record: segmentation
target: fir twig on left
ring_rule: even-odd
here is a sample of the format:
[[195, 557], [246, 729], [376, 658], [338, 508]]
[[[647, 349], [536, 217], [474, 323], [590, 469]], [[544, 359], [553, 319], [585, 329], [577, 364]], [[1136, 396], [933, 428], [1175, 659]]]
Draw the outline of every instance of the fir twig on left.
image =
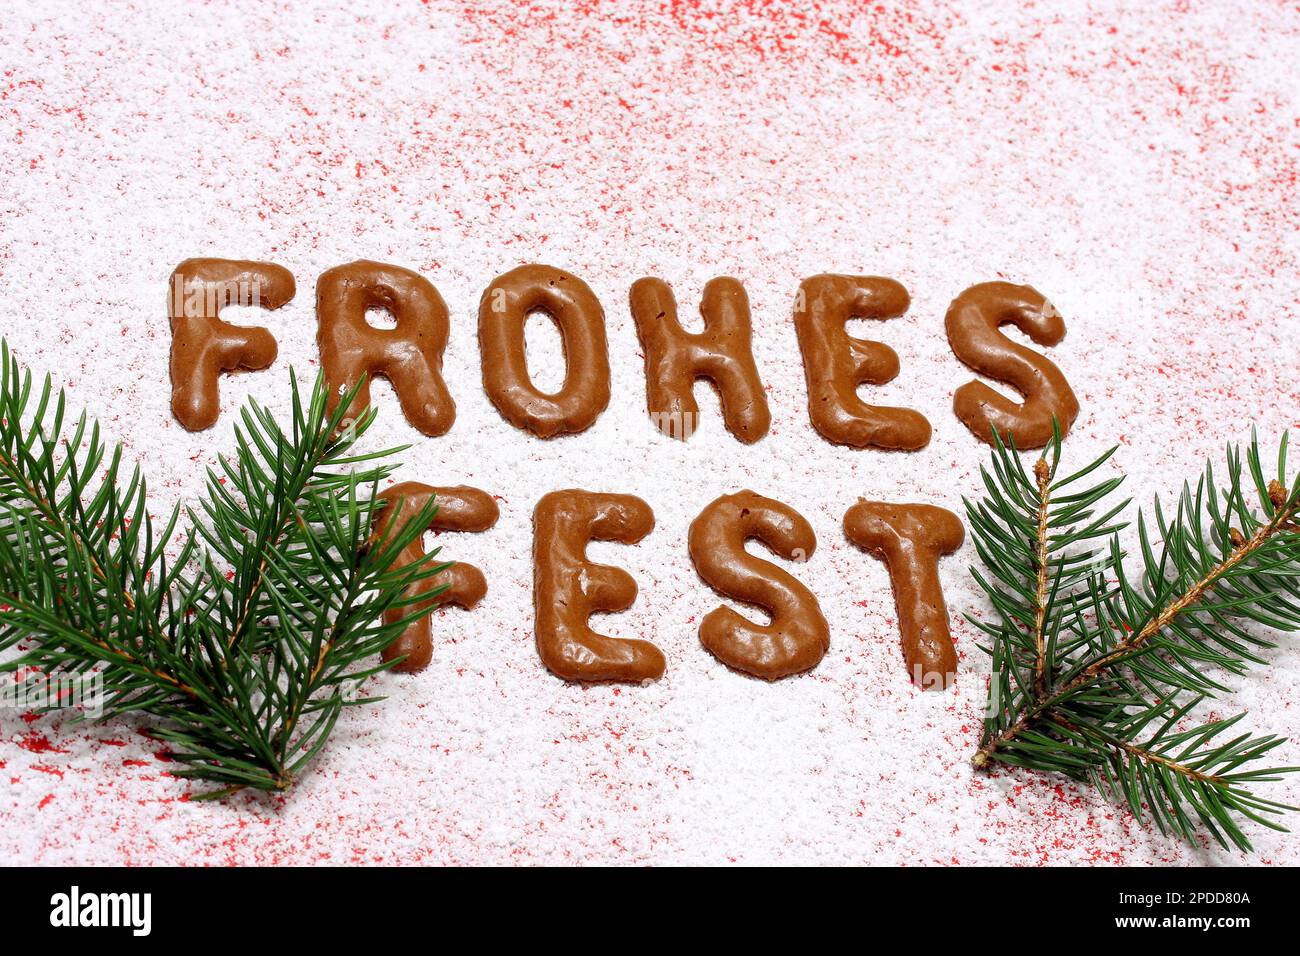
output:
[[[355, 446], [375, 418], [370, 409], [355, 423], [344, 422], [351, 395], [328, 414], [326, 388], [319, 377], [305, 404], [291, 371], [292, 413], [287, 428], [253, 400], [241, 411], [232, 454], [209, 471], [205, 495], [197, 509], [175, 509], [158, 524], [149, 513], [146, 484], [138, 469], [124, 470], [121, 445], [109, 448], [96, 422], [68, 415], [65, 396], [45, 378], [39, 388], [0, 340], [0, 653], [17, 649], [0, 662], [0, 674], [30, 671], [74, 677], [96, 672], [104, 690], [102, 719], [140, 712], [183, 768], [174, 773], [215, 784], [202, 798], [220, 797], [240, 788], [285, 791], [324, 746], [343, 708], [374, 701], [355, 696], [365, 679], [398, 661], [380, 662], [378, 656], [414, 618], [431, 611], [417, 585], [443, 570], [435, 549], [415, 563], [396, 564], [402, 549], [430, 526], [435, 501], [377, 540], [371, 535], [372, 519], [385, 502], [379, 489], [403, 447], [361, 454]], [[393, 607], [407, 607], [408, 618], [386, 625], [382, 613]]]

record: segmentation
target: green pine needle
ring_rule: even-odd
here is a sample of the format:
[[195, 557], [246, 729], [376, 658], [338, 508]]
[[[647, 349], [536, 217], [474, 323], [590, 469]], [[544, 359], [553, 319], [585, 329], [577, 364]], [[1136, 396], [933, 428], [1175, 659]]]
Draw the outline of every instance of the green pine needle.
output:
[[124, 473], [121, 446], [109, 450], [96, 423], [68, 417], [64, 394], [53, 390], [48, 375], [38, 390], [0, 340], [0, 604], [0, 651], [21, 648], [0, 663], [0, 675], [33, 669], [50, 677], [97, 673], [105, 692], [103, 718], [142, 712], [156, 721], [150, 733], [168, 744], [182, 775], [218, 785], [201, 800], [242, 789], [287, 790], [325, 744], [343, 708], [364, 702], [354, 693], [364, 679], [392, 665], [375, 660], [411, 620], [384, 623], [383, 611], [412, 604], [411, 589], [444, 569], [433, 551], [418, 563], [394, 565], [402, 549], [427, 528], [437, 507], [432, 503], [382, 540], [372, 540], [372, 518], [384, 503], [378, 488], [395, 466], [385, 461], [402, 448], [362, 454], [353, 449], [375, 417], [372, 409], [350, 426], [344, 419], [350, 394], [329, 415], [325, 383], [319, 377], [305, 406], [292, 376], [293, 410], [288, 429], [252, 400], [243, 410], [235, 434], [236, 453], [210, 472], [201, 507], [186, 513], [194, 529], [182, 531], [179, 507], [158, 525], [148, 511], [147, 488], [137, 469]]
[[1113, 477], [1086, 488], [1082, 482], [1110, 457], [1114, 450], [1068, 477], [1058, 477], [1062, 443], [1059, 431], [1029, 473], [1014, 449], [996, 436], [990, 469], [982, 469], [986, 498], [965, 503], [980, 566], [971, 570], [996, 612], [991, 620], [969, 619], [985, 636], [994, 668], [982, 740], [972, 762], [980, 769], [997, 762], [1038, 771], [1059, 772], [1088, 783], [1164, 833], [1191, 840], [1202, 828], [1220, 844], [1250, 850], [1243, 819], [1282, 831], [1276, 816], [1294, 808], [1256, 796], [1252, 788], [1300, 768], [1259, 765], [1284, 739], [1237, 731], [1241, 716], [1198, 724], [1192, 713], [1202, 701], [1230, 690], [1216, 672], [1240, 675], [1271, 645], [1269, 633], [1300, 631], [1300, 477], [1287, 484], [1285, 434], [1280, 445], [1275, 474], [1266, 475], [1255, 435], [1247, 449], [1228, 447], [1225, 485], [1209, 465], [1194, 485], [1185, 485], [1172, 515], [1157, 501], [1136, 519], [1137, 555], [1126, 555], [1119, 545], [1120, 517], [1130, 501], [1110, 502], [1122, 479]]

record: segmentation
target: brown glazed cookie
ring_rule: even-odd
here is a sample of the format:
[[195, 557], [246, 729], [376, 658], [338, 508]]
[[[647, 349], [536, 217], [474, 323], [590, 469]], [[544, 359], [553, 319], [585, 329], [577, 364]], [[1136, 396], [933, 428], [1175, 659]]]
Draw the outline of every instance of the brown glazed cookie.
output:
[[[610, 375], [603, 310], [593, 291], [580, 279], [560, 269], [543, 265], [525, 265], [499, 276], [485, 290], [479, 307], [479, 331], [484, 387], [491, 402], [509, 422], [542, 438], [586, 430], [607, 406], [610, 396]], [[541, 392], [532, 384], [527, 365], [524, 329], [529, 313], [542, 310], [556, 322], [562, 338], [567, 371], [562, 388], [552, 396]]]
[[740, 281], [730, 277], [713, 278], [705, 287], [700, 310], [705, 326], [703, 333], [686, 333], [678, 319], [676, 303], [669, 285], [661, 279], [646, 277], [635, 282], [630, 291], [630, 307], [645, 355], [648, 413], [661, 433], [684, 440], [690, 437], [698, 424], [699, 408], [692, 391], [696, 378], [708, 378], [718, 391], [726, 429], [740, 441], [750, 445], [766, 435], [771, 420], [766, 397], [752, 353], [752, 334], [748, 299]]
[[[375, 515], [372, 532], [377, 537], [394, 532], [424, 508], [432, 495], [437, 503], [437, 511], [428, 528], [433, 531], [482, 532], [494, 526], [499, 516], [499, 508], [490, 494], [468, 486], [435, 488], [419, 482], [405, 482], [394, 485], [382, 494], [387, 504]], [[446, 589], [431, 603], [453, 604], [467, 610], [473, 609], [488, 591], [483, 573], [477, 567], [457, 561], [434, 576], [414, 585], [408, 595], [425, 594], [445, 585]], [[430, 618], [426, 615], [412, 622], [383, 653], [383, 661], [404, 658], [394, 666], [395, 670], [409, 672], [422, 671], [430, 662], [433, 644]], [[393, 567], [401, 567], [419, 560], [426, 554], [421, 536], [417, 536], [400, 553]], [[382, 617], [386, 624], [396, 623], [432, 602], [387, 609]]]
[[863, 384], [885, 384], [897, 376], [900, 364], [896, 353], [885, 344], [850, 337], [845, 323], [854, 318], [885, 320], [903, 315], [911, 302], [905, 288], [894, 280], [878, 277], [823, 274], [807, 278], [801, 285], [793, 314], [807, 380], [810, 418], [815, 429], [830, 442], [861, 448], [916, 450], [928, 444], [932, 429], [923, 415], [911, 409], [869, 405], [858, 396], [857, 387]]
[[663, 653], [649, 641], [613, 638], [593, 632], [588, 619], [594, 611], [623, 611], [634, 602], [638, 589], [631, 575], [619, 568], [593, 563], [586, 558], [586, 544], [593, 540], [636, 544], [654, 528], [654, 515], [649, 505], [636, 496], [563, 489], [543, 495], [534, 512], [535, 628], [538, 652], [549, 671], [566, 680], [639, 682], [660, 677], [666, 668]]
[[924, 504], [893, 504], [860, 500], [845, 513], [844, 528], [848, 540], [887, 564], [894, 596], [905, 660], [913, 681], [923, 689], [943, 689], [954, 683], [957, 659], [949, 629], [947, 613], [938, 573], [938, 557], [956, 552], [964, 540], [964, 528], [958, 517], [946, 509]]
[[805, 560], [815, 549], [815, 535], [809, 523], [790, 506], [747, 490], [715, 499], [691, 524], [688, 535], [689, 552], [700, 577], [720, 595], [763, 608], [772, 616], [770, 625], [756, 625], [729, 607], [717, 607], [704, 617], [699, 631], [702, 644], [726, 665], [770, 681], [813, 668], [829, 648], [829, 628], [813, 593], [786, 571], [745, 551], [745, 541], [756, 538], [786, 560]]
[[282, 266], [265, 262], [194, 257], [179, 264], [171, 275], [169, 310], [172, 339], [170, 362], [173, 415], [186, 430], [197, 431], [211, 427], [219, 417], [219, 373], [240, 369], [259, 370], [270, 366], [277, 354], [276, 341], [265, 327], [239, 327], [221, 320], [218, 313], [225, 305], [259, 306], [273, 311], [291, 300], [296, 290], [292, 274]]
[[[455, 406], [442, 377], [442, 360], [449, 333], [448, 309], [431, 282], [409, 269], [376, 262], [361, 260], [327, 270], [317, 280], [318, 345], [330, 397], [329, 411], [334, 413], [342, 392], [356, 386], [364, 373], [366, 377], [347, 415], [355, 420], [370, 403], [370, 379], [380, 375], [390, 380], [407, 420], [422, 433], [433, 437], [445, 434], [455, 421]], [[394, 329], [375, 328], [366, 320], [367, 309], [385, 309], [396, 320]]]
[[1051, 346], [1060, 343], [1066, 332], [1065, 322], [1048, 300], [1033, 288], [999, 281], [973, 285], [953, 300], [944, 320], [950, 345], [959, 359], [978, 373], [1011, 385], [1026, 398], [1023, 404], [1017, 404], [982, 382], [972, 381], [957, 388], [952, 405], [957, 416], [978, 438], [991, 443], [993, 429], [1012, 439], [1020, 450], [1044, 447], [1053, 438], [1053, 416], [1058, 420], [1062, 435], [1067, 433], [1079, 410], [1078, 401], [1061, 371], [1047, 358], [1000, 333], [999, 326], [1012, 323], [1038, 345]]

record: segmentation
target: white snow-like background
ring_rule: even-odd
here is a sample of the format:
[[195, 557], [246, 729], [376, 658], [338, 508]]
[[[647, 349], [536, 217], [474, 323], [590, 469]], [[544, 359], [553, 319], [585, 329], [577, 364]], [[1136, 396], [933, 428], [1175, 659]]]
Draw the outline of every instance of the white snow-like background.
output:
[[[843, 540], [841, 516], [859, 496], [961, 507], [988, 452], [950, 413], [952, 389], [970, 378], [943, 338], [946, 304], [969, 284], [999, 278], [1030, 283], [1054, 300], [1070, 331], [1050, 355], [1070, 378], [1083, 408], [1065, 453], [1081, 463], [1115, 442], [1133, 496], [1167, 495], [1255, 423], [1268, 442], [1300, 422], [1297, 350], [1300, 115], [1293, 78], [1300, 20], [1295, 4], [1032, 4], [1015, 13], [999, 5], [347, 3], [113, 4], [98, 16], [73, 3], [13, 3], [0, 26], [0, 275], [5, 293], [0, 330], [27, 365], [53, 374], [149, 474], [157, 514], [197, 494], [247, 395], [286, 411], [288, 366], [315, 370], [314, 279], [328, 267], [364, 257], [416, 268], [437, 286], [453, 313], [445, 371], [459, 414], [448, 436], [426, 440], [405, 423], [388, 386], [377, 384], [374, 445], [414, 442], [399, 478], [479, 487], [500, 497], [502, 519], [490, 533], [442, 536], [446, 554], [484, 569], [490, 593], [475, 612], [439, 612], [434, 662], [422, 674], [377, 679], [385, 704], [348, 714], [315, 767], [288, 796], [196, 804], [134, 724], [75, 727], [0, 711], [0, 860], [11, 863], [1153, 863], [1300, 862], [1298, 840], [1252, 827], [1255, 857], [1170, 842], [1087, 790], [1048, 776], [970, 770], [988, 666], [961, 614], [986, 607], [967, 575], [972, 546], [940, 565], [962, 667], [954, 691], [921, 694], [906, 680], [885, 568]], [[729, 671], [698, 645], [696, 624], [720, 600], [692, 570], [685, 529], [708, 501], [744, 487], [788, 502], [813, 523], [819, 549], [794, 571], [816, 594], [832, 628], [832, 650], [813, 672], [770, 685]], [[654, 508], [658, 526], [640, 546], [594, 544], [591, 556], [627, 568], [642, 590], [629, 612], [597, 620], [607, 633], [653, 639], [669, 659], [665, 678], [648, 687], [566, 685], [544, 670], [532, 645], [531, 512], [541, 494], [564, 486], [638, 494]], [[483, 395], [475, 328], [479, 295], [496, 274], [538, 260], [580, 275], [605, 305], [614, 388], [611, 406], [588, 433], [546, 442], [510, 428]], [[725, 433], [711, 391], [699, 384], [704, 425], [688, 444], [653, 437], [644, 421], [644, 372], [626, 297], [633, 280], [651, 274], [671, 282], [684, 320], [694, 319], [704, 282], [725, 273], [743, 280], [753, 308], [755, 353], [774, 414], [769, 437], [747, 448]], [[889, 275], [913, 296], [906, 317], [854, 328], [897, 349], [903, 373], [867, 399], [920, 409], [935, 427], [931, 445], [914, 455], [835, 448], [812, 431], [790, 309], [801, 278], [820, 272]], [[180, 259], [202, 255], [273, 260], [295, 273], [298, 297], [276, 313], [229, 309], [227, 319], [270, 327], [281, 349], [273, 370], [222, 379], [222, 418], [210, 433], [187, 434], [169, 412], [167, 278]], [[1291, 644], [1245, 678], [1221, 712], [1248, 709], [1252, 729], [1293, 736], [1300, 730], [1300, 652]], [[530, 323], [530, 360], [541, 385], [560, 380], [558, 337]], [[1268, 793], [1300, 801], [1294, 781]], [[1278, 762], [1300, 763], [1294, 742]]]

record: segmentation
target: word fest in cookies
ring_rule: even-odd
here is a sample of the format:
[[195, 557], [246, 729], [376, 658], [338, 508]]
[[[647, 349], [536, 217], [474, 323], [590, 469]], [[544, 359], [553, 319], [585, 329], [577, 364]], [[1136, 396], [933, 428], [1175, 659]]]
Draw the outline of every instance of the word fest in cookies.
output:
[[[611, 389], [604, 309], [587, 283], [560, 268], [524, 265], [493, 279], [481, 298], [478, 321], [484, 391], [506, 421], [542, 439], [583, 432], [609, 404]], [[771, 681], [812, 669], [829, 649], [830, 632], [816, 596], [789, 572], [746, 551], [746, 541], [757, 540], [785, 560], [806, 560], [817, 546], [813, 529], [802, 515], [784, 503], [747, 490], [717, 498], [696, 517], [687, 534], [690, 557], [701, 579], [720, 596], [766, 611], [770, 623], [758, 624], [722, 605], [703, 616], [698, 633], [706, 650], [735, 670]], [[564, 680], [642, 682], [663, 676], [666, 658], [652, 642], [606, 636], [591, 629], [590, 614], [624, 610], [634, 602], [638, 586], [626, 571], [587, 559], [588, 541], [637, 543], [655, 527], [652, 507], [636, 496], [566, 489], [545, 493], [534, 510], [534, 620], [537, 651], [546, 668]], [[436, 288], [423, 276], [399, 266], [362, 260], [325, 271], [316, 282], [317, 344], [332, 403], [356, 385], [354, 416], [369, 403], [368, 380], [379, 375], [390, 381], [407, 421], [426, 436], [446, 435], [457, 411], [441, 372], [450, 312]], [[699, 333], [684, 330], [669, 283], [654, 277], [632, 284], [628, 302], [645, 360], [647, 413], [655, 428], [671, 438], [689, 440], [700, 418], [693, 385], [702, 378], [717, 388], [724, 426], [740, 443], [752, 444], [765, 437], [772, 417], [753, 352], [749, 300], [739, 280], [720, 276], [704, 286]], [[792, 318], [803, 362], [811, 426], [827, 441], [850, 447], [913, 451], [929, 443], [931, 424], [918, 410], [871, 405], [859, 397], [860, 386], [887, 384], [901, 369], [891, 347], [847, 334], [850, 319], [896, 319], [908, 310], [910, 297], [900, 282], [875, 276], [816, 275], [800, 283]], [[957, 387], [952, 411], [976, 437], [991, 443], [995, 430], [1023, 449], [1039, 448], [1072, 425], [1080, 406], [1063, 374], [1048, 358], [1001, 333], [1010, 324], [1039, 346], [1056, 345], [1065, 335], [1064, 320], [1045, 297], [1029, 286], [990, 282], [971, 286], [954, 299], [945, 316], [945, 331], [956, 358], [979, 374], [1009, 386], [1024, 397], [1019, 404], [978, 380]], [[236, 326], [220, 318], [226, 305], [279, 309], [295, 296], [295, 279], [285, 267], [267, 262], [204, 258], [184, 260], [173, 272], [170, 291], [172, 411], [182, 426], [195, 432], [217, 421], [221, 374], [266, 368], [276, 359], [277, 343], [267, 328]], [[895, 600], [904, 660], [913, 682], [925, 689], [950, 687], [958, 665], [938, 573], [939, 558], [960, 548], [965, 531], [956, 514], [937, 506], [858, 500], [842, 519], [846, 539], [886, 564]], [[429, 530], [475, 532], [492, 528], [500, 515], [493, 497], [480, 489], [405, 482], [388, 490], [374, 526], [380, 536], [435, 497], [439, 506]], [[525, 350], [525, 324], [533, 313], [549, 315], [561, 333], [566, 370], [562, 388], [548, 395], [532, 383]], [[440, 601], [471, 610], [488, 591], [482, 570], [457, 562], [438, 575]], [[431, 624], [427, 616], [413, 621], [384, 655], [402, 671], [420, 671], [432, 658]], [[372, 308], [389, 312], [394, 327], [376, 328], [366, 317]], [[417, 537], [402, 560], [418, 559], [424, 545]]]

